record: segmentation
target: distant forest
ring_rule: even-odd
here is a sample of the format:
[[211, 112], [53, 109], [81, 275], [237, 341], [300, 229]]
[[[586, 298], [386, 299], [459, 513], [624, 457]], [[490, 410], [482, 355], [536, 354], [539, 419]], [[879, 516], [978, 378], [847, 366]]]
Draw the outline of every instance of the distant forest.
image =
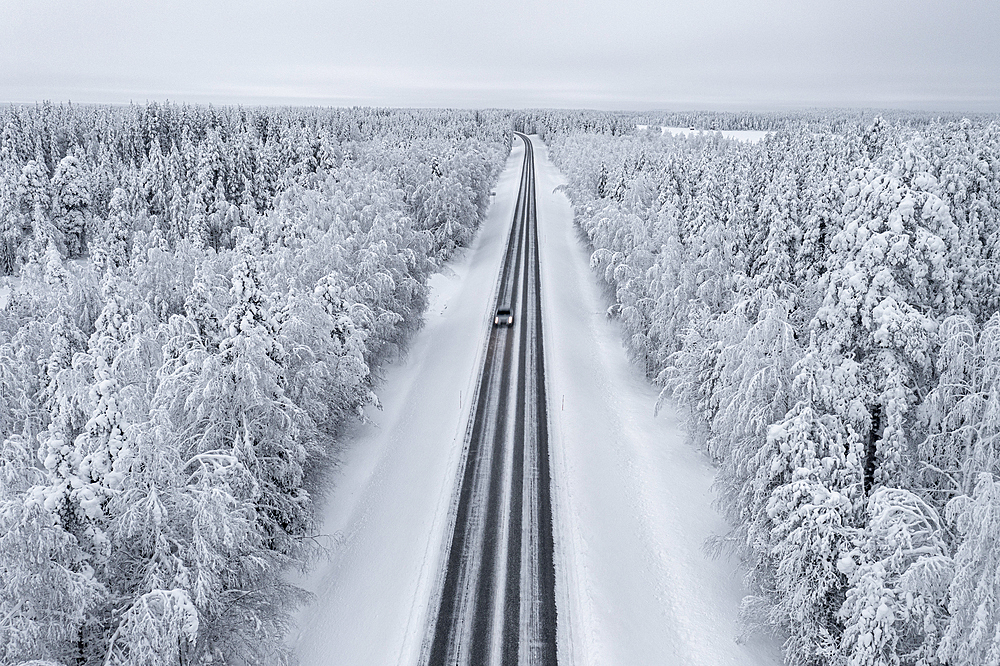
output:
[[[283, 576], [321, 550], [314, 510], [346, 427], [378, 402], [380, 368], [403, 353], [427, 306], [427, 278], [475, 238], [516, 129], [541, 134], [569, 182], [565, 188], [592, 249], [592, 263], [633, 360], [685, 416], [690, 439], [718, 464], [718, 507], [734, 528], [710, 545], [738, 556], [746, 567], [746, 629], [781, 635], [788, 664], [854, 666], [1000, 664], [1000, 126], [994, 118], [860, 111], [812, 111], [798, 114], [248, 108], [154, 104], [111, 107], [46, 104], [0, 108], [0, 664], [283, 663], [288, 619], [303, 597]], [[767, 130], [759, 142], [727, 140], [712, 130]], [[660, 125], [704, 130], [688, 138], [662, 135]]]

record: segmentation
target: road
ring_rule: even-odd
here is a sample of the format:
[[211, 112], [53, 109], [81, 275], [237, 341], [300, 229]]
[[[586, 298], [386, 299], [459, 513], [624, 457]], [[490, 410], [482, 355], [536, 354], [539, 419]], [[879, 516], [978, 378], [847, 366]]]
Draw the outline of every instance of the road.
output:
[[509, 306], [514, 314], [514, 326], [493, 326], [490, 330], [465, 438], [465, 448], [459, 476], [438, 590], [432, 598], [427, 635], [420, 660], [428, 666], [468, 664], [545, 665], [556, 664], [556, 611], [547, 406], [545, 387], [533, 149], [527, 135], [516, 135], [526, 144], [519, 190], [493, 309]]

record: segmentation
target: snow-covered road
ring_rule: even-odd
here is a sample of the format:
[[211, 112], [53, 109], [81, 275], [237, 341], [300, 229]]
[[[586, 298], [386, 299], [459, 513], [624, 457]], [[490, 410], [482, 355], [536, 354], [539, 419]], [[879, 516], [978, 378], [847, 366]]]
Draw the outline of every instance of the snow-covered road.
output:
[[[547, 381], [550, 412], [557, 585], [559, 661], [564, 664], [748, 664], [780, 664], [778, 647], [770, 643], [738, 644], [736, 616], [742, 590], [734, 562], [707, 559], [701, 548], [706, 537], [725, 528], [710, 505], [713, 470], [700, 454], [687, 446], [671, 414], [652, 415], [656, 392], [626, 360], [616, 326], [603, 315], [607, 306], [589, 269], [589, 255], [572, 224], [572, 211], [564, 196], [553, 191], [563, 182], [540, 140], [534, 137]], [[498, 184], [496, 200], [474, 246], [444, 274], [433, 278], [431, 307], [406, 359], [388, 369], [380, 397], [384, 408], [350, 438], [326, 504], [325, 533], [335, 536], [332, 554], [301, 583], [316, 594], [316, 603], [301, 611], [294, 643], [303, 664], [417, 664], [425, 634], [430, 602], [442, 562], [450, 502], [456, 486], [469, 407], [483, 341], [490, 325], [492, 300], [513, 208], [524, 148], [518, 141]]]
[[490, 333], [464, 445], [461, 482], [454, 496], [449, 531], [448, 556], [431, 604], [432, 613], [420, 664], [508, 664], [555, 665], [557, 639], [547, 406], [544, 379], [542, 320], [533, 158], [530, 139], [518, 134], [526, 149], [516, 206], [494, 309], [514, 314], [512, 323], [495, 324]]

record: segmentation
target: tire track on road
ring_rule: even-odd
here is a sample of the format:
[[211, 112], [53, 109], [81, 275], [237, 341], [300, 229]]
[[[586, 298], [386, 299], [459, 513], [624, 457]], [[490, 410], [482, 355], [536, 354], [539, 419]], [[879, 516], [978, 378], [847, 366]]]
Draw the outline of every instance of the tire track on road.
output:
[[420, 662], [429, 666], [460, 664], [556, 664], [556, 622], [552, 519], [548, 451], [548, 414], [545, 391], [533, 152], [529, 137], [518, 133], [525, 146], [521, 180], [494, 310], [509, 306], [516, 316], [513, 327], [491, 327], [465, 442], [466, 452], [455, 499], [444, 569], [440, 575], [440, 593], [435, 599]]

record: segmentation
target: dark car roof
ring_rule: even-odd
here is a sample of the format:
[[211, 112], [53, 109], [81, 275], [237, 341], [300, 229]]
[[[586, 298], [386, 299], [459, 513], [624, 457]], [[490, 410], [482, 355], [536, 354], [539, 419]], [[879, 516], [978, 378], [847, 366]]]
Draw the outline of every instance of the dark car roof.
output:
[[508, 314], [512, 311], [508, 308], [500, 308], [497, 310], [497, 314]]

